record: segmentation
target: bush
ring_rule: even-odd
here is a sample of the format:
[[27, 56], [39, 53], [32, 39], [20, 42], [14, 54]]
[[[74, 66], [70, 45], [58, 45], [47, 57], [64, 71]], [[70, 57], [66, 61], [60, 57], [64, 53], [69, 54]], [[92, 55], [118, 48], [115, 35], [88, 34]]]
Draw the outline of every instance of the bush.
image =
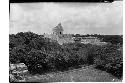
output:
[[42, 35], [38, 35], [31, 32], [27, 32], [23, 33], [22, 32], [15, 35], [14, 34], [10, 35], [9, 48], [9, 58], [10, 62], [15, 64], [18, 63], [24, 63], [28, 67], [28, 71], [32, 74], [42, 74], [47, 72], [58, 71], [63, 71], [67, 70], [71, 67], [79, 68], [80, 65], [95, 65], [96, 67], [96, 68], [110, 72], [113, 70], [117, 72], [120, 72], [119, 76], [121, 75], [121, 71], [118, 70], [122, 70], [123, 60], [121, 59], [123, 58], [122, 55], [123, 55], [121, 51], [117, 50], [119, 47], [116, 45], [111, 44], [103, 46], [99, 46], [95, 45], [78, 43], [71, 43], [60, 45], [56, 42], [54, 41], [50, 41], [52, 40], [48, 38], [44, 38]]
[[[123, 66], [123, 64], [122, 60], [123, 62], [122, 58], [123, 60], [122, 53], [123, 52], [116, 50], [118, 49], [113, 48], [110, 46], [106, 46], [98, 48], [98, 50], [96, 50], [93, 54], [94, 65], [95, 64], [97, 69], [103, 70], [108, 72], [109, 73], [110, 73], [119, 78], [123, 77], [122, 76], [122, 74], [123, 70], [122, 72], [123, 68], [122, 70]], [[113, 73], [116, 72], [118, 73]]]
[[21, 45], [20, 45], [16, 47], [15, 47], [10, 51], [9, 52], [9, 56], [10, 62], [15, 64], [18, 63], [25, 63], [26, 59], [25, 60], [26, 54], [27, 54], [25, 50], [25, 46]]
[[45, 54], [38, 50], [32, 49], [28, 54], [26, 58], [27, 58], [26, 65], [28, 66], [28, 70], [31, 71], [29, 72], [34, 74], [41, 73], [45, 73], [43, 72], [47, 71], [48, 67], [47, 69], [47, 63], [48, 59], [46, 58], [46, 54]]

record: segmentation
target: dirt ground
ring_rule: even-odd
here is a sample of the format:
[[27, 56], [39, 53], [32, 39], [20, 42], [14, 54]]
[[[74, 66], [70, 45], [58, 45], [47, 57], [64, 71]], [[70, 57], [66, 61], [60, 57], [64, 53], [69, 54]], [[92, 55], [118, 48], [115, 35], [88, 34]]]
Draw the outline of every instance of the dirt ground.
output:
[[107, 73], [106, 72], [95, 69], [93, 67], [89, 66], [88, 67], [78, 68], [80, 69], [75, 69], [63, 72], [50, 73], [45, 75], [41, 75], [29, 76], [27, 80], [27, 82], [111, 82], [118, 81], [116, 82], [122, 81], [118, 79]]

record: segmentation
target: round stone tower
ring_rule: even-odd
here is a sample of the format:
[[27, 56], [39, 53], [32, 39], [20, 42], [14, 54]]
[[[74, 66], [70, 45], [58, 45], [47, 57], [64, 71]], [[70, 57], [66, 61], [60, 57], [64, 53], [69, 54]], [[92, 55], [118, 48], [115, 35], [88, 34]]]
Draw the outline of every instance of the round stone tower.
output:
[[63, 35], [63, 28], [60, 22], [56, 27], [53, 28], [53, 34], [59, 36], [57, 37], [62, 37]]

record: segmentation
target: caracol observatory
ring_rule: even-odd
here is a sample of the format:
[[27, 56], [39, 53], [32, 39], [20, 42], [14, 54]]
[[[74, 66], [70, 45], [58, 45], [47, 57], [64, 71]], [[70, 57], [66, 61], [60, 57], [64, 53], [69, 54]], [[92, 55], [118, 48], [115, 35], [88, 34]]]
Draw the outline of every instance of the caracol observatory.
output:
[[54, 34], [60, 37], [63, 35], [63, 31], [64, 31], [62, 26], [60, 22], [57, 26], [52, 29], [53, 33]]
[[45, 34], [44, 37], [47, 37], [53, 39], [51, 40], [55, 40], [61, 45], [64, 43], [73, 43], [74, 41], [71, 35], [69, 34], [63, 34], [64, 29], [63, 28], [60, 22], [59, 24], [51, 30], [54, 31], [50, 34]]

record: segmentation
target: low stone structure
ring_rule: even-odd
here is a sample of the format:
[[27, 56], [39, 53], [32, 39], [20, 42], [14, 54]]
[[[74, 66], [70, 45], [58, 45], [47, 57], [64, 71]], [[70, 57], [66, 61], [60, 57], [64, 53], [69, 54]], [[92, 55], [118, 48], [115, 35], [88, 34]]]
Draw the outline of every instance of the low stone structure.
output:
[[101, 42], [99, 38], [95, 37], [88, 36], [90, 37], [84, 37], [81, 39], [81, 43], [87, 44], [100, 45], [106, 45], [108, 43], [104, 42]]
[[25, 77], [28, 73], [28, 69], [26, 65], [23, 63], [19, 63], [17, 64], [9, 64], [9, 73], [10, 81], [17, 81], [15, 82], [22, 81], [26, 81]]

